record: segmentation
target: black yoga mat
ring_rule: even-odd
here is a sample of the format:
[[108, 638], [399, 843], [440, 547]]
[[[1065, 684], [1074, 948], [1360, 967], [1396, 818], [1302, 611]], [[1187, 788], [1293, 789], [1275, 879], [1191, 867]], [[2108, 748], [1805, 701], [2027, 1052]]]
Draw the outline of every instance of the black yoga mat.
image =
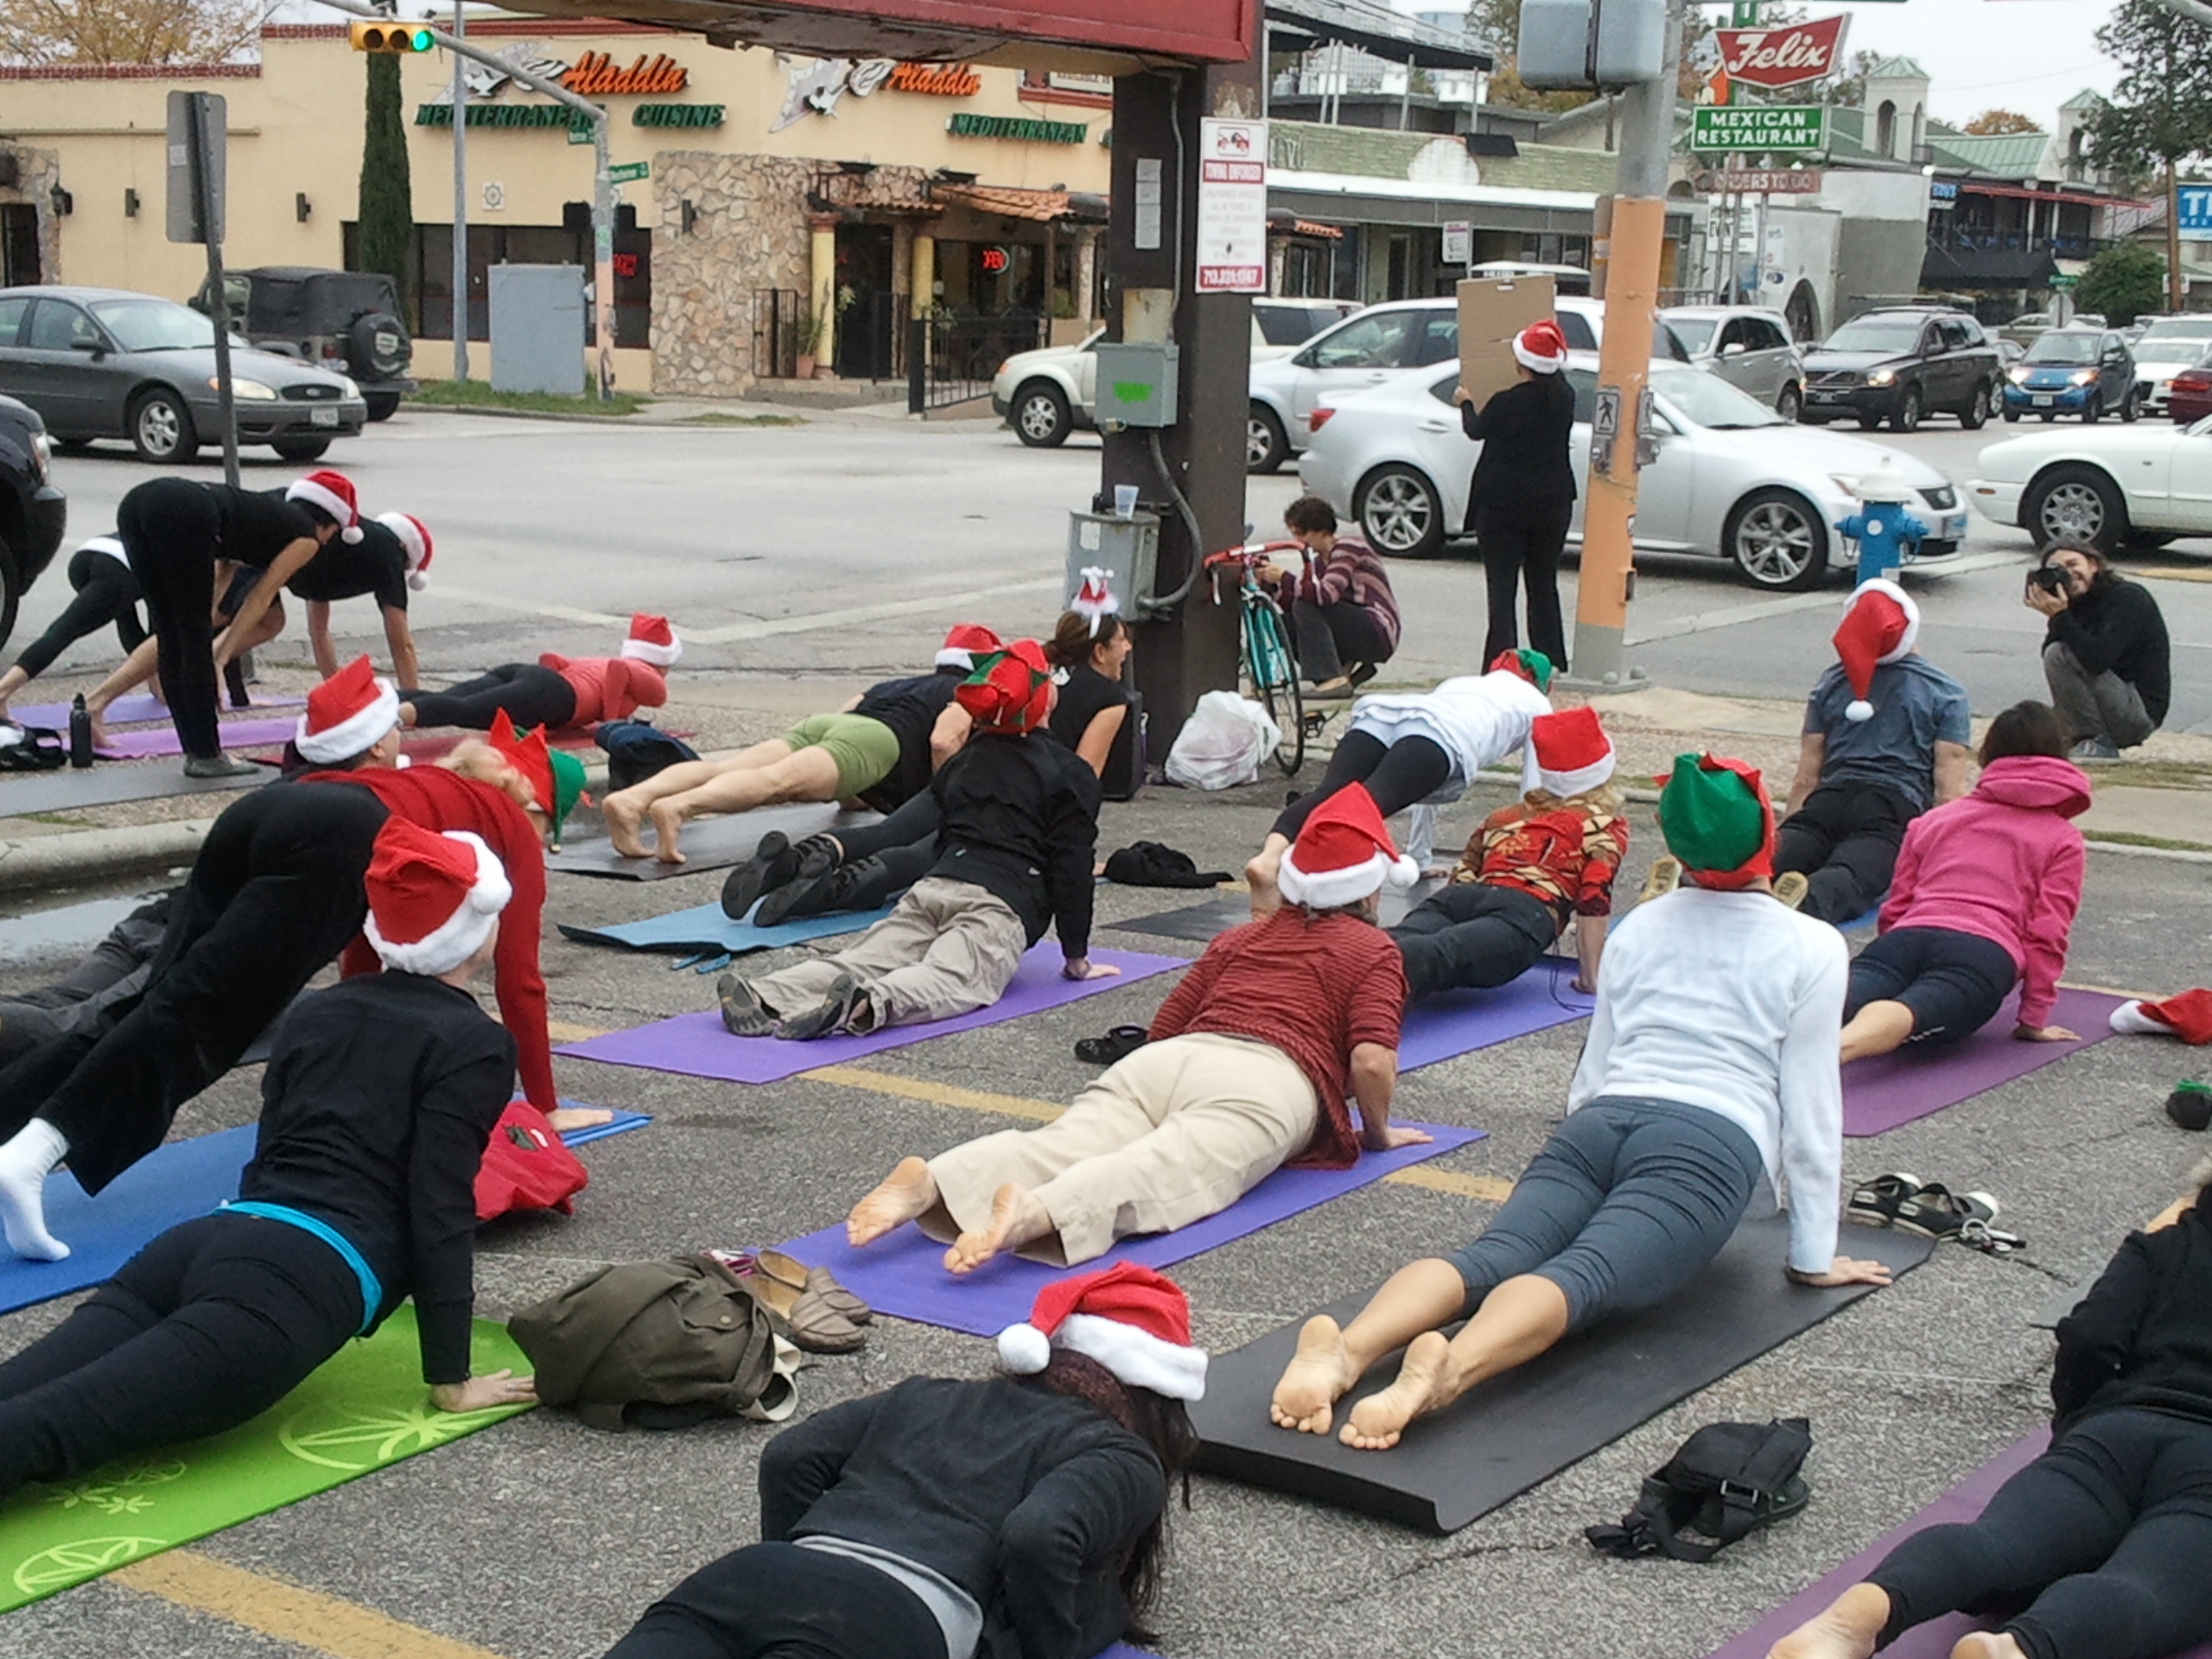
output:
[[[734, 867], [753, 857], [766, 834], [779, 830], [795, 842], [814, 834], [876, 823], [879, 816], [873, 813], [842, 813], [834, 804], [808, 803], [760, 809], [745, 813], [695, 819], [683, 827], [679, 843], [686, 861], [679, 865], [664, 864], [653, 857], [625, 858], [603, 836], [583, 840], [581, 820], [561, 850], [547, 856], [548, 870], [645, 881]], [[652, 840], [649, 829], [645, 838], [650, 846]]]
[[[1249, 895], [1242, 890], [1191, 905], [1121, 922], [1096, 924], [1118, 930], [1205, 944], [1227, 929], [1252, 920]], [[1382, 900], [1381, 921], [1384, 926], [1393, 926], [1441, 884], [1427, 882], [1408, 890], [1385, 889]]]
[[[1414, 1421], [1397, 1447], [1379, 1453], [1350, 1449], [1334, 1437], [1351, 1404], [1395, 1377], [1395, 1355], [1383, 1359], [1338, 1406], [1331, 1433], [1325, 1437], [1277, 1428], [1268, 1419], [1268, 1400], [1294, 1351], [1303, 1318], [1211, 1362], [1205, 1395], [1190, 1411], [1202, 1438], [1198, 1469], [1441, 1534], [1454, 1532], [1863, 1296], [1873, 1287], [1819, 1289], [1791, 1284], [1783, 1275], [1788, 1218], [1777, 1216], [1745, 1223], [1711, 1267], [1691, 1287], [1662, 1306], [1606, 1320], [1528, 1365], [1478, 1387], [1442, 1413]], [[1927, 1260], [1934, 1241], [1904, 1232], [1848, 1227], [1843, 1249], [1904, 1272]], [[1320, 1309], [1347, 1324], [1368, 1299], [1363, 1294]]]

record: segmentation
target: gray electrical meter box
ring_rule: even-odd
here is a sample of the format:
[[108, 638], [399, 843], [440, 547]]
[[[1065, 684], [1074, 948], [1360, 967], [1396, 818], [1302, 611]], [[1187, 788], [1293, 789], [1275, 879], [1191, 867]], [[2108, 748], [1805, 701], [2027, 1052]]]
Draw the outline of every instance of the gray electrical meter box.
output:
[[1624, 86], [1661, 79], [1667, 68], [1663, 63], [1666, 16], [1664, 0], [1523, 0], [1515, 58], [1516, 72], [1525, 86], [1543, 90]]
[[1136, 620], [1139, 600], [1154, 593], [1160, 520], [1156, 514], [1139, 509], [1129, 518], [1081, 512], [1071, 512], [1063, 597], [1063, 609], [1081, 588], [1083, 569], [1096, 566], [1107, 571], [1110, 590], [1120, 602], [1124, 620]]
[[1113, 423], [1124, 427], [1158, 429], [1173, 426], [1177, 418], [1179, 348], [1173, 343], [1100, 343], [1096, 347], [1096, 418], [1100, 424]]

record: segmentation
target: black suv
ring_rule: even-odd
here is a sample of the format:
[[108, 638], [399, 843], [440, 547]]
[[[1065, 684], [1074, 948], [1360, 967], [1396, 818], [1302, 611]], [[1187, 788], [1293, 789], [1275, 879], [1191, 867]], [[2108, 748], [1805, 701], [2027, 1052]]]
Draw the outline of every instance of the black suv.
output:
[[23, 403], [0, 395], [0, 645], [12, 633], [22, 594], [50, 563], [60, 543], [66, 525], [66, 498], [52, 481], [49, 446], [41, 418]]
[[[372, 423], [388, 419], [397, 410], [403, 394], [417, 386], [406, 374], [411, 358], [411, 341], [397, 313], [398, 300], [391, 280], [383, 274], [296, 267], [264, 267], [225, 272], [231, 326], [262, 350], [302, 359], [315, 366], [346, 374], [359, 385]], [[206, 283], [189, 303], [205, 314], [212, 309]]]
[[1800, 420], [1821, 426], [1839, 417], [1852, 416], [1870, 431], [1885, 420], [1898, 432], [1914, 431], [1927, 413], [1954, 413], [1967, 430], [1984, 425], [1996, 402], [2002, 374], [1999, 352], [1973, 316], [1955, 311], [1929, 308], [1902, 308], [1866, 312], [1846, 323], [1805, 356], [1805, 391]]

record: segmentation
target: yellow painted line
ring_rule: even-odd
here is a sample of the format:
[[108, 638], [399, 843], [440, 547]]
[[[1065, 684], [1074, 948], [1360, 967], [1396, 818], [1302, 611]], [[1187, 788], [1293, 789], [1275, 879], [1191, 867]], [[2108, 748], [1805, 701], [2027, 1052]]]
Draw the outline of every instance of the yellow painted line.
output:
[[501, 1659], [490, 1650], [441, 1636], [371, 1609], [238, 1567], [191, 1550], [178, 1549], [126, 1565], [108, 1575], [111, 1582], [335, 1659]]
[[1497, 1177], [1470, 1175], [1431, 1168], [1425, 1165], [1416, 1165], [1383, 1176], [1385, 1181], [1467, 1197], [1490, 1202], [1503, 1202], [1513, 1191], [1514, 1182]]
[[2138, 565], [2131, 563], [2127, 574], [2139, 578], [2199, 582], [2212, 582], [2212, 567], [2152, 567]]
[[547, 1023], [547, 1032], [550, 1040], [560, 1043], [572, 1043], [588, 1040], [604, 1034], [601, 1029], [549, 1020]]

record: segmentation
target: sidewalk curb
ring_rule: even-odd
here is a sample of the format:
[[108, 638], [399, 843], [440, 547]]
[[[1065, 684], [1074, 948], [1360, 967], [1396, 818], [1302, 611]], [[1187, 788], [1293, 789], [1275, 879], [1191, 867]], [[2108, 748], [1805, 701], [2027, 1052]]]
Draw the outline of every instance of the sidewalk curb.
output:
[[16, 893], [189, 864], [194, 859], [214, 819], [206, 818], [95, 830], [29, 838], [0, 840], [0, 893]]

